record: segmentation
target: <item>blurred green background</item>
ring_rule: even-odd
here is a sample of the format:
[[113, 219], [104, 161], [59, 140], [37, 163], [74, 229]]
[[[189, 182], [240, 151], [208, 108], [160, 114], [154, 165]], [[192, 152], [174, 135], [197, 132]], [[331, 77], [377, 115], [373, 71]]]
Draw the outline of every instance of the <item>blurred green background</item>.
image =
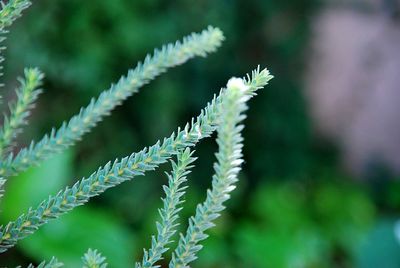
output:
[[[44, 89], [30, 122], [20, 140], [21, 146], [33, 139], [37, 140], [53, 126], [58, 126], [125, 73], [154, 48], [211, 25], [221, 28], [227, 39], [219, 50], [205, 59], [196, 59], [163, 75], [152, 82], [118, 108], [72, 149], [9, 181], [2, 206], [1, 222], [11, 220], [46, 197], [83, 176], [87, 176], [109, 160], [127, 155], [168, 135], [195, 115], [231, 76], [242, 76], [257, 66], [268, 67], [275, 77], [267, 88], [251, 101], [245, 131], [245, 163], [238, 188], [228, 203], [228, 209], [218, 221], [193, 267], [400, 267], [400, 245], [395, 235], [400, 203], [400, 185], [387, 169], [372, 168], [367, 178], [357, 178], [343, 171], [340, 165], [340, 151], [334, 141], [325, 140], [314, 133], [305, 97], [303, 82], [312, 18], [325, 4], [311, 0], [239, 0], [203, 1], [121, 0], [106, 1], [38, 0], [11, 29], [7, 41], [5, 72], [6, 88], [5, 99], [14, 98], [11, 90], [16, 84], [15, 77], [21, 74], [24, 66], [38, 66], [46, 75]], [[148, 248], [162, 194], [161, 185], [167, 182], [163, 172], [170, 167], [165, 164], [161, 169], [110, 190], [90, 203], [47, 225], [0, 258], [1, 266], [23, 265], [56, 256], [69, 267], [79, 267], [80, 258], [88, 247], [99, 249], [107, 258], [111, 267], [128, 267], [141, 257], [143, 247]], [[204, 199], [205, 191], [211, 182], [213, 154], [217, 148], [214, 140], [206, 140], [195, 150], [199, 159], [193, 172], [182, 218], [186, 220], [193, 212], [196, 203]]]

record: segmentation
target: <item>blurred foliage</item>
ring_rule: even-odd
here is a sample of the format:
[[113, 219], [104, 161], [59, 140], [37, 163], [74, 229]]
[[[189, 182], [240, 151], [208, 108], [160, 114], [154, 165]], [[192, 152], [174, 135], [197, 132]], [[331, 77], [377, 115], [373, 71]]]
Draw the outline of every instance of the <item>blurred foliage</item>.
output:
[[[53, 256], [57, 256], [68, 267], [79, 267], [81, 263], [80, 257], [91, 247], [96, 247], [109, 256], [108, 260], [111, 267], [126, 267], [130, 265], [135, 241], [134, 237], [127, 228], [113, 217], [111, 211], [100, 210], [89, 206], [76, 209], [59, 220], [50, 223], [42, 228], [33, 236], [21, 241], [18, 246], [29, 256], [38, 262], [44, 259], [49, 260]], [[12, 220], [17, 217], [31, 206], [45, 199], [49, 193], [54, 193], [67, 184], [72, 175], [71, 169], [73, 152], [69, 151], [63, 154], [55, 157], [39, 168], [35, 168], [16, 178], [9, 183], [6, 196], [3, 201], [2, 214], [2, 221]], [[119, 246], [125, 250], [120, 250], [115, 244]]]
[[374, 228], [369, 234], [367, 239], [364, 244], [360, 247], [358, 257], [358, 266], [363, 268], [382, 267], [400, 267], [400, 254], [399, 256], [400, 246], [399, 242], [400, 238], [400, 231], [398, 219], [397, 221], [392, 218], [384, 218], [379, 221]]
[[[386, 267], [394, 267], [399, 255], [393, 230], [394, 221], [387, 221], [381, 228], [376, 218], [383, 214], [395, 217], [400, 207], [399, 183], [384, 179], [378, 195], [374, 186], [369, 188], [353, 182], [338, 171], [337, 149], [313, 137], [302, 91], [302, 77], [311, 16], [318, 8], [318, 1], [261, 0], [179, 1], [145, 0], [82, 1], [72, 0], [39, 0], [12, 28], [7, 41], [6, 66], [7, 90], [15, 84], [12, 78], [21, 73], [23, 66], [39, 66], [46, 75], [45, 88], [22, 142], [40, 137], [54, 125], [60, 125], [62, 120], [74, 114], [94, 96], [106, 88], [155, 47], [191, 32], [200, 30], [209, 24], [222, 28], [227, 38], [221, 50], [205, 59], [197, 59], [160, 77], [120, 107], [72, 150], [38, 169], [34, 169], [10, 181], [3, 204], [1, 222], [12, 218], [62, 186], [71, 184], [74, 178], [88, 175], [100, 165], [113, 158], [124, 156], [171, 133], [177, 124], [181, 125], [205, 105], [229, 77], [241, 75], [259, 64], [268, 67], [275, 76], [270, 87], [252, 101], [245, 129], [245, 165], [240, 184], [228, 206], [229, 210], [219, 221], [194, 267], [377, 267], [370, 264], [392, 260]], [[113, 267], [126, 267], [142, 254], [142, 248], [150, 245], [146, 238], [155, 230], [156, 208], [160, 206], [161, 186], [167, 180], [160, 170], [111, 190], [100, 198], [95, 198], [88, 207], [79, 209], [50, 224], [6, 254], [0, 262], [12, 265], [38, 261], [54, 254], [71, 268], [75, 265], [70, 259], [79, 260], [88, 247], [99, 249]], [[200, 159], [191, 177], [185, 217], [190, 216], [195, 204], [205, 197], [200, 195], [211, 180], [214, 142], [201, 143], [196, 154]], [[76, 245], [72, 241], [79, 236], [83, 244]], [[381, 244], [383, 253], [373, 252]]]
[[[374, 208], [370, 202], [367, 195], [354, 186], [334, 184], [330, 182], [318, 183], [314, 185], [305, 185], [297, 182], [274, 185], [267, 185], [257, 190], [250, 205], [250, 209], [255, 219], [251, 220], [244, 219], [238, 227], [236, 241], [237, 245], [236, 250], [239, 255], [245, 262], [245, 266], [252, 267], [330, 267], [329, 263], [336, 263], [342, 266], [349, 266], [348, 260], [354, 258], [357, 247], [360, 243], [365, 233], [371, 225], [374, 215]], [[248, 260], [246, 256], [253, 256]]]

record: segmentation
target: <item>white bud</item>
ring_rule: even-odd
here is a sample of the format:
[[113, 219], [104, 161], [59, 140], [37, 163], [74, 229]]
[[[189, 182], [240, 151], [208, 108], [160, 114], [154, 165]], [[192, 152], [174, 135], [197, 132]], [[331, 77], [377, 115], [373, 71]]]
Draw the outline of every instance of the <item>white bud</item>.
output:
[[246, 85], [243, 79], [235, 77], [233, 77], [228, 81], [227, 86], [227, 88], [230, 89], [235, 89], [239, 90], [243, 92], [247, 91], [249, 87]]

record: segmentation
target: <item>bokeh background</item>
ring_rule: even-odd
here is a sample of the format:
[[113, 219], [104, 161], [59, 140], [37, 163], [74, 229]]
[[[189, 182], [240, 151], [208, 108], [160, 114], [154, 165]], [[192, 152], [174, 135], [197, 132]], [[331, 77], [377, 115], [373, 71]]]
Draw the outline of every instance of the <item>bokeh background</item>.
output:
[[[227, 39], [219, 50], [205, 59], [195, 59], [157, 78], [118, 108], [72, 149], [9, 181], [1, 208], [1, 223], [13, 219], [49, 195], [91, 173], [109, 160], [127, 155], [168, 135], [198, 113], [231, 76], [241, 76], [258, 66], [268, 67], [276, 78], [251, 102], [245, 130], [245, 163], [238, 187], [226, 211], [217, 223], [193, 267], [400, 267], [400, 122], [399, 118], [400, 88], [400, 33], [399, 0], [337, 1], [295, 0], [229, 0], [211, 1], [116, 0], [110, 1], [39, 0], [10, 28], [7, 43], [3, 96], [6, 100], [15, 98], [12, 90], [17, 84], [15, 77], [22, 74], [23, 66], [37, 66], [46, 73], [44, 91], [25, 131], [18, 142], [21, 146], [40, 138], [54, 126], [58, 126], [125, 73], [154, 48], [210, 25], [222, 28]], [[166, 176], [162, 173], [170, 167], [165, 164], [160, 170], [121, 185], [46, 226], [0, 257], [1, 266], [23, 265], [56, 256], [69, 267], [80, 267], [80, 257], [89, 247], [98, 249], [106, 256], [111, 267], [129, 267], [142, 256], [142, 249], [150, 244], [150, 235], [155, 232], [155, 222]], [[182, 215], [183, 223], [192, 214], [196, 204], [205, 198], [205, 190], [211, 182], [213, 155], [216, 149], [215, 140], [202, 141], [195, 154], [200, 157], [190, 178], [188, 194]]]

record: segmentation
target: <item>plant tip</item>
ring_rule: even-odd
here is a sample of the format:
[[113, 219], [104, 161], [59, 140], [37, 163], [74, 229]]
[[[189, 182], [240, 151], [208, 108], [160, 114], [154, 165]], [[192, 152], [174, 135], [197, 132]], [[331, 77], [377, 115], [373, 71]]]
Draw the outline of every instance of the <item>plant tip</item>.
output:
[[244, 80], [241, 78], [233, 77], [228, 81], [227, 86], [227, 88], [233, 90], [238, 90], [244, 92], [248, 90], [249, 88], [250, 87], [246, 85]]

